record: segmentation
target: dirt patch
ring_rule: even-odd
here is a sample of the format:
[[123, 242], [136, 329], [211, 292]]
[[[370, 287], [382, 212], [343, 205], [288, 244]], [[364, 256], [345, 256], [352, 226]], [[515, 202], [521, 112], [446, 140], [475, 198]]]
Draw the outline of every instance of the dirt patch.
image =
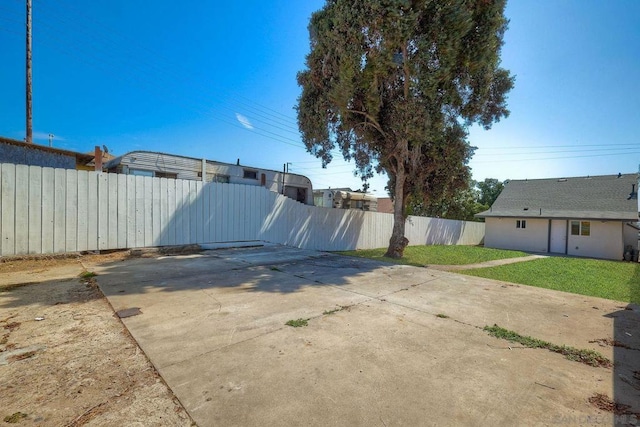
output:
[[[188, 426], [194, 423], [120, 321], [91, 278], [51, 281], [41, 284], [9, 288], [0, 293], [0, 356], [5, 354], [7, 364], [0, 368], [0, 419], [8, 423], [17, 422], [21, 425], [57, 425], [62, 426], [103, 425], [157, 425]], [[70, 263], [108, 263], [127, 258], [129, 253], [120, 252], [104, 255], [94, 255], [57, 258], [49, 257], [30, 258], [0, 262], [0, 275], [36, 269], [44, 271]], [[13, 357], [9, 354], [24, 349]], [[28, 350], [36, 347], [42, 350]]]
[[617, 415], [621, 415], [632, 414], [629, 411], [629, 406], [627, 405], [619, 404], [610, 399], [608, 396], [600, 393], [596, 393], [588, 399], [589, 403], [590, 403], [599, 409], [604, 411], [613, 413]]

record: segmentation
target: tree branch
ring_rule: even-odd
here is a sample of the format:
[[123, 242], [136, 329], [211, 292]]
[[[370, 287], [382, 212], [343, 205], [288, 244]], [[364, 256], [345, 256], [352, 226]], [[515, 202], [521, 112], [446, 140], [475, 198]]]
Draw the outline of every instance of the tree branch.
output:
[[347, 109], [347, 112], [362, 115], [367, 119], [369, 120], [368, 124], [369, 124], [375, 128], [384, 138], [387, 138], [387, 134], [382, 130], [382, 128], [375, 118], [374, 118], [369, 114], [363, 111]]

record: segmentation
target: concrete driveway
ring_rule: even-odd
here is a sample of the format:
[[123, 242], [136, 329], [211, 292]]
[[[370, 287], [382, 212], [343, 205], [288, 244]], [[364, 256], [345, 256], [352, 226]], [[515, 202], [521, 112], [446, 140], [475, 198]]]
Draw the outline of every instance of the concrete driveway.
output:
[[[622, 303], [420, 268], [391, 265], [367, 260], [277, 246], [209, 251], [198, 255], [137, 259], [90, 268], [98, 274], [98, 283], [116, 311], [139, 306], [142, 314], [122, 320], [187, 410], [200, 426], [227, 425], [528, 425], [613, 423], [614, 417], [589, 403], [589, 398], [600, 392], [640, 413], [640, 311]], [[618, 363], [614, 369], [588, 366], [543, 349], [530, 349], [491, 337], [481, 328], [493, 324], [557, 344], [596, 350]], [[601, 346], [595, 339], [624, 339], [629, 348]], [[308, 319], [308, 325], [296, 328], [284, 325], [288, 320]]]

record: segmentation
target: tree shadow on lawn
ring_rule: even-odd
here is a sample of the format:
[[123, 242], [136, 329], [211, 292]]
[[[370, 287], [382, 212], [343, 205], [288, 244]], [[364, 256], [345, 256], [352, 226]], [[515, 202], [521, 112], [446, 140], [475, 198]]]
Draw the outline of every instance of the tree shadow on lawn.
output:
[[630, 303], [621, 310], [605, 316], [614, 319], [613, 344], [614, 363], [613, 372], [614, 402], [620, 405], [626, 405], [630, 407], [621, 406], [618, 421], [622, 423], [629, 417], [635, 417], [640, 423], [640, 264], [637, 264], [633, 276], [628, 283], [630, 291]]

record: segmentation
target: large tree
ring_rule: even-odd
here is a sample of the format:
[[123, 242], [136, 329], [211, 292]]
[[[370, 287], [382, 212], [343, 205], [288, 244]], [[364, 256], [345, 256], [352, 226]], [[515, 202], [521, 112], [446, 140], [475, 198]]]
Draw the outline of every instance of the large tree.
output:
[[307, 68], [298, 74], [298, 82], [302, 89], [297, 108], [299, 126], [307, 149], [322, 160], [323, 166], [330, 162], [336, 147], [347, 160], [354, 160], [358, 173], [365, 179], [371, 177], [375, 171], [388, 173], [394, 196], [394, 225], [386, 256], [400, 258], [409, 241], [404, 237], [406, 197], [439, 197], [450, 189], [460, 187], [468, 180], [468, 163], [473, 151], [467, 140], [467, 128], [476, 122], [488, 129], [494, 122], [507, 115], [506, 94], [513, 86], [513, 80], [508, 71], [500, 67], [500, 52], [507, 23], [504, 16], [505, 0], [328, 0], [323, 8], [312, 15], [309, 27], [311, 50], [306, 59]]

